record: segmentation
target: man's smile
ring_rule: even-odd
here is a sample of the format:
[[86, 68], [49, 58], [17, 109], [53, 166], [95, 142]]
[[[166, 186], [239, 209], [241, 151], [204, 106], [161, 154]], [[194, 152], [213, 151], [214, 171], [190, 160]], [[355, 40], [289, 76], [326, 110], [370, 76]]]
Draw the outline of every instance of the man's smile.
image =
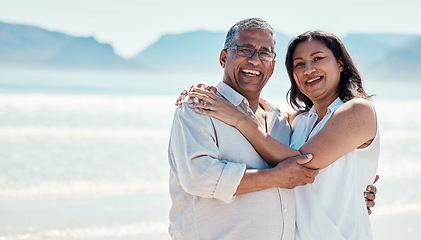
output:
[[250, 76], [258, 76], [262, 73], [260, 71], [249, 69], [242, 69], [242, 73], [243, 72]]

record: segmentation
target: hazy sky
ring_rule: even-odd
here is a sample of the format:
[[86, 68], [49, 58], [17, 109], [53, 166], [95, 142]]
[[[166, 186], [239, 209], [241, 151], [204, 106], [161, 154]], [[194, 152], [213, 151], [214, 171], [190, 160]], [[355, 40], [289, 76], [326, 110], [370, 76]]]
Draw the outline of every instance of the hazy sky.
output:
[[206, 1], [196, 0], [67, 0], [0, 0], [0, 21], [11, 23], [18, 23], [39, 26], [54, 31], [60, 31], [75, 36], [94, 36], [98, 41], [112, 44], [116, 52], [123, 57], [131, 57], [152, 43], [158, 40], [162, 34], [171, 33], [177, 33], [201, 29], [226, 32], [233, 24], [242, 19], [250, 17], [260, 17], [266, 20], [279, 32], [293, 36], [308, 30], [321, 29], [330, 31], [341, 37], [350, 32], [361, 32], [421, 34], [421, 0], [354, 0], [350, 1], [332, 0], [293, 0], [289, 1], [275, 0], [264, 1], [260, 0], [251, 1], [247, 0], [210, 0]]

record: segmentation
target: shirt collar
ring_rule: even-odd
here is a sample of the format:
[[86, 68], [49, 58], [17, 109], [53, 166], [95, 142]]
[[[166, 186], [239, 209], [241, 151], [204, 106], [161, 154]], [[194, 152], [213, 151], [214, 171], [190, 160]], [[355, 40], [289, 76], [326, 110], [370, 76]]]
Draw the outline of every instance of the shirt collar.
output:
[[[328, 109], [326, 114], [330, 114], [340, 107], [340, 106], [344, 104], [344, 102], [338, 97], [336, 100], [331, 103], [328, 107]], [[314, 105], [313, 105], [309, 112], [311, 114], [316, 114], [317, 116], [317, 113]]]
[[[242, 108], [252, 116], [256, 116], [255, 115], [250, 108], [247, 99], [224, 82], [220, 82], [216, 87], [217, 87], [218, 93], [230, 102], [235, 106]], [[259, 102], [259, 103], [263, 108], [266, 112], [267, 116], [266, 115], [267, 124], [269, 132], [270, 132], [275, 122], [274, 120], [279, 117], [281, 116], [281, 111], [277, 108], [265, 100], [261, 98], [260, 97]], [[240, 106], [243, 102], [245, 104], [240, 107]]]
[[242, 102], [246, 102], [248, 106], [248, 102], [246, 98], [229, 86], [225, 83], [223, 82], [221, 82], [216, 85], [218, 92], [219, 93], [232, 104], [236, 106], [240, 105]]
[[[248, 107], [248, 100], [243, 96], [228, 85], [225, 83], [221, 81], [222, 82], [218, 83], [216, 87], [217, 87], [218, 93], [234, 105], [237, 106], [241, 104], [243, 102], [247, 104]], [[261, 98], [259, 100], [259, 104], [262, 106], [265, 111], [270, 112], [275, 112], [280, 113], [280, 110], [271, 104], [267, 101]]]

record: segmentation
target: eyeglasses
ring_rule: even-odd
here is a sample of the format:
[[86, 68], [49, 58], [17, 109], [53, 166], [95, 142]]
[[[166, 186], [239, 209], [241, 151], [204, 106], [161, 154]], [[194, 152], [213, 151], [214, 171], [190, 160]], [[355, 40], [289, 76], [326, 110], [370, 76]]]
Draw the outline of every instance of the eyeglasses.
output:
[[263, 50], [258, 50], [251, 48], [239, 46], [233, 46], [225, 49], [225, 50], [232, 49], [236, 49], [236, 51], [237, 55], [250, 58], [251, 57], [257, 52], [260, 60], [265, 61], [274, 61], [275, 57], [276, 57], [276, 53]]

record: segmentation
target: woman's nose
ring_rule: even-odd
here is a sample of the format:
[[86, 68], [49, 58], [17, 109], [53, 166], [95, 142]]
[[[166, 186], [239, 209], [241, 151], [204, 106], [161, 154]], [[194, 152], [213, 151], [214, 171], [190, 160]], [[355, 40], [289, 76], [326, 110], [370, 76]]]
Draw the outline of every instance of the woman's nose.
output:
[[313, 65], [309, 62], [306, 62], [304, 72], [305, 70], [304, 74], [308, 74], [306, 75], [310, 74], [315, 71], [315, 69]]

